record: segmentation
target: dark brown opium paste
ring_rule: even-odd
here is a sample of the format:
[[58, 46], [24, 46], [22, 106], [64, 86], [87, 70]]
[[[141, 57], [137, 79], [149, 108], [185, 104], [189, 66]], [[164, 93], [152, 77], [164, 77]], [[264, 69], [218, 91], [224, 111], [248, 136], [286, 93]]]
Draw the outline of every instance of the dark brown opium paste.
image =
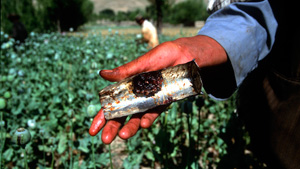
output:
[[163, 78], [161, 72], [162, 71], [154, 71], [152, 72], [148, 72], [142, 73], [138, 75], [133, 78], [133, 92], [136, 96], [141, 97], [145, 96], [146, 97], [154, 96], [155, 94], [156, 93], [160, 91], [162, 87]]

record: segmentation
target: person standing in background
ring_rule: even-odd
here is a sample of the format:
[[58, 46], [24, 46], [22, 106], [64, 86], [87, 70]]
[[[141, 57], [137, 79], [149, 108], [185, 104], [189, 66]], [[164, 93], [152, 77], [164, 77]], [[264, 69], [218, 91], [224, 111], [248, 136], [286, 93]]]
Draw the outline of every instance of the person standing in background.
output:
[[27, 38], [28, 34], [26, 29], [24, 25], [20, 20], [20, 16], [16, 14], [10, 14], [8, 17], [9, 20], [11, 21], [13, 25], [11, 37], [15, 39], [17, 41], [15, 42], [24, 43], [26, 38]]
[[149, 21], [143, 17], [139, 16], [137, 18], [136, 16], [136, 21], [141, 27], [142, 25], [142, 42], [144, 42], [148, 43], [148, 47], [152, 49], [152, 48], [156, 47], [159, 43], [157, 32], [157, 30], [153, 24]]

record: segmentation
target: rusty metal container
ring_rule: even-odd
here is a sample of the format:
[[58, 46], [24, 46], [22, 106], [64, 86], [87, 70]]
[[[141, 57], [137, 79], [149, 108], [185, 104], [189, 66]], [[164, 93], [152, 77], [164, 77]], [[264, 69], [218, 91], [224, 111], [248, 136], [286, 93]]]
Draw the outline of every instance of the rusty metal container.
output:
[[[119, 82], [112, 85], [106, 87], [99, 92], [100, 102], [104, 111], [104, 115], [106, 119], [111, 119], [147, 111], [148, 110], [158, 106], [168, 104], [188, 97], [197, 95], [201, 93], [202, 83], [197, 64], [193, 61], [183, 64], [156, 71], [142, 73], [125, 79]], [[141, 89], [137, 87], [137, 83], [141, 86], [145, 85], [152, 86], [158, 86], [151, 89], [149, 93], [145, 88], [145, 91], [140, 92]], [[152, 76], [158, 79], [157, 81], [147, 81], [147, 76]], [[141, 77], [146, 77], [146, 81], [139, 80], [138, 83], [136, 79]], [[152, 85], [148, 83], [155, 83]]]

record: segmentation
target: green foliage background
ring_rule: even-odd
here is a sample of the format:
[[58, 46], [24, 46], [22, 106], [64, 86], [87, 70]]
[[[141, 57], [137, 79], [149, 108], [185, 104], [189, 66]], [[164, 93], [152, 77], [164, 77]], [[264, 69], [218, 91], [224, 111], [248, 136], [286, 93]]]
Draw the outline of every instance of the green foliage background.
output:
[[51, 31], [58, 31], [56, 30], [65, 31], [69, 31], [70, 27], [75, 30], [81, 25], [87, 22], [93, 11], [93, 4], [88, 0], [38, 0], [34, 1], [30, 0], [1, 0], [1, 30], [5, 32], [11, 32], [12, 25], [7, 18], [8, 15], [13, 13], [17, 14], [21, 16], [21, 20], [29, 32], [34, 31], [42, 32]]
[[[26, 146], [28, 163], [30, 168], [42, 167], [53, 168], [109, 168], [109, 148], [101, 142], [100, 133], [93, 138], [87, 133], [93, 117], [101, 107], [98, 98], [98, 91], [111, 83], [100, 78], [98, 74], [100, 69], [112, 69], [138, 57], [148, 51], [145, 45], [136, 45], [135, 35], [121, 35], [117, 32], [111, 32], [105, 36], [100, 33], [83, 34], [74, 32], [71, 36], [56, 33], [38, 34], [32, 32], [24, 44], [14, 47], [14, 39], [9, 39], [7, 34], [1, 31], [1, 44], [0, 97], [5, 99], [6, 105], [0, 112], [1, 117], [0, 121], [1, 129], [0, 164], [6, 168], [22, 168], [24, 164], [24, 155], [21, 148], [11, 144], [11, 138], [15, 130], [20, 127], [28, 128], [33, 138]], [[142, 166], [154, 167], [158, 165], [164, 168], [213, 168], [217, 166], [221, 168], [229, 168], [240, 167], [245, 168], [260, 166], [251, 153], [245, 154], [245, 150], [250, 142], [249, 138], [243, 128], [243, 124], [239, 121], [235, 112], [235, 98], [220, 102], [212, 100], [208, 96], [203, 95], [173, 103], [155, 122], [151, 129], [141, 130], [132, 138], [127, 141], [125, 150], [126, 157], [122, 164], [123, 168], [133, 169]], [[170, 37], [160, 36], [161, 42], [175, 39], [179, 36]], [[6, 92], [11, 93], [11, 97], [7, 97]], [[113, 159], [119, 157], [113, 154]], [[90, 109], [91, 104], [96, 107]]]
[[203, 1], [195, 0], [189, 0], [177, 4], [172, 8], [171, 9], [170, 13], [172, 13], [172, 15], [167, 15], [167, 17], [166, 19], [169, 23], [176, 24], [182, 23], [183, 24], [186, 26], [193, 26], [195, 21], [200, 20], [206, 20], [206, 19], [208, 16], [208, 14], [206, 10], [206, 6]]
[[[120, 22], [120, 21], [129, 20], [134, 21], [138, 14], [150, 19], [157, 20], [156, 7], [154, 1], [144, 10], [137, 9], [137, 10], [125, 12], [120, 11], [116, 13], [108, 8], [98, 13], [100, 14], [93, 14], [93, 3], [88, 0], [21, 0], [1, 0], [1, 30], [9, 33], [13, 26], [7, 18], [8, 15], [14, 13], [21, 16], [21, 20], [29, 32], [33, 31], [37, 32], [68, 31], [72, 27], [74, 31], [81, 25], [89, 21], [94, 21], [98, 19], [103, 19]], [[178, 3], [175, 4], [172, 0], [163, 0], [163, 22], [174, 24], [183, 24], [188, 26], [192, 26], [196, 20], [204, 20], [208, 17], [208, 13], [206, 11], [205, 5], [202, 0], [189, 0]], [[172, 13], [172, 15], [168, 14]]]
[[[206, 6], [203, 0], [189, 0], [177, 3], [172, 0], [163, 0], [162, 7], [163, 22], [167, 23], [176, 24], [182, 24], [186, 26], [193, 26], [195, 21], [201, 20], [205, 20], [209, 15], [206, 10]], [[154, 0], [150, 0], [150, 5], [146, 7], [144, 11], [139, 9], [133, 10], [135, 11], [121, 12], [121, 11], [116, 13], [110, 9], [105, 9], [99, 12], [98, 16], [94, 16], [92, 20], [100, 19], [104, 19], [114, 21], [122, 21], [127, 20], [134, 21], [135, 17], [139, 15], [149, 19], [157, 20], [157, 15], [156, 4]]]
[[8, 32], [10, 32], [12, 27], [12, 26], [11, 22], [7, 19], [8, 15], [13, 13], [21, 15], [22, 19], [21, 19], [24, 24], [25, 26], [26, 24], [27, 29], [32, 30], [36, 30], [36, 25], [38, 25], [38, 19], [36, 19], [37, 13], [34, 8], [32, 2], [32, 0], [25, 0], [21, 1], [17, 0], [1, 0], [1, 31]]

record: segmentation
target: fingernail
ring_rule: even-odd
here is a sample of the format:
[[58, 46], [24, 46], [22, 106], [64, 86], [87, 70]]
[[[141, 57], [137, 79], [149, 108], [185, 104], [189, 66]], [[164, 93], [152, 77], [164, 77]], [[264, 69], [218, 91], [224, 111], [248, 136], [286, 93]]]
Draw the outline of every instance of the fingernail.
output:
[[100, 77], [101, 76], [104, 74], [105, 75], [110, 74], [114, 72], [113, 70], [101, 70], [99, 73]]
[[105, 74], [105, 71], [111, 71], [109, 70], [100, 70], [99, 73], [100, 76], [102, 72], [103, 73], [104, 72]]
[[112, 73], [114, 71], [112, 70], [103, 70], [100, 72], [108, 73]]

